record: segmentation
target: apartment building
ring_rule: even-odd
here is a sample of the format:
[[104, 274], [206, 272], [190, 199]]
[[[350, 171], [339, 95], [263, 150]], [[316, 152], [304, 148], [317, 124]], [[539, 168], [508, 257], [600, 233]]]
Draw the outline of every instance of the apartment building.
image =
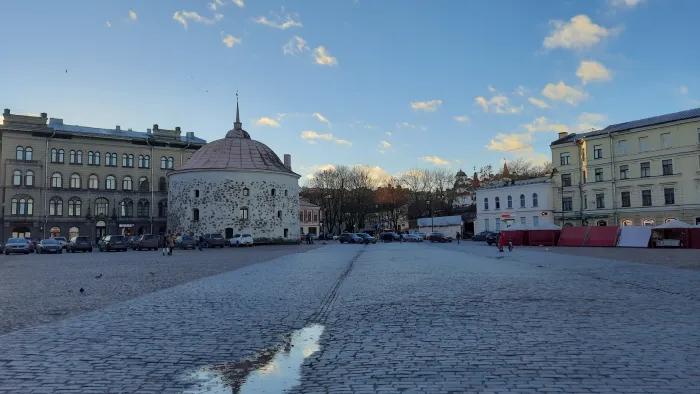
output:
[[[321, 208], [305, 199], [299, 199], [299, 217], [301, 234], [321, 234], [321, 220], [322, 222]], [[325, 231], [328, 231], [327, 227]]]
[[693, 224], [700, 223], [700, 108], [612, 125], [600, 130], [578, 134], [560, 133], [558, 139], [551, 143], [552, 161], [554, 168], [554, 218], [556, 224], [564, 226], [646, 225], [653, 226], [672, 219], [677, 219]]
[[549, 176], [545, 177], [514, 181], [506, 181], [481, 188], [476, 190], [477, 216], [475, 223], [475, 233], [486, 231], [500, 231], [514, 224], [520, 224], [536, 228], [545, 223], [553, 223], [552, 200], [553, 189], [551, 180]]
[[2, 189], [0, 217], [0, 239], [4, 240], [11, 236], [30, 236], [34, 237], [88, 235], [96, 238], [108, 234], [135, 235], [145, 233], [165, 233], [167, 224], [167, 173], [178, 168], [191, 157], [194, 152], [207, 142], [190, 132], [183, 134], [178, 126], [173, 130], [162, 129], [156, 124], [145, 132], [124, 130], [117, 126], [114, 130], [65, 124], [62, 119], [48, 118], [46, 113], [36, 116], [16, 115], [5, 108], [0, 126], [1, 155], [3, 170], [0, 174]]

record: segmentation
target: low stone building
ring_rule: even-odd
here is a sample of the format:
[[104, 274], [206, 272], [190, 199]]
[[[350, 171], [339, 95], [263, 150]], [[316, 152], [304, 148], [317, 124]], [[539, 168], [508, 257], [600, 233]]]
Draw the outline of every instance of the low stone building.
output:
[[322, 216], [320, 207], [304, 199], [300, 199], [299, 206], [299, 212], [300, 228], [301, 234], [320, 234], [322, 230], [321, 225]]

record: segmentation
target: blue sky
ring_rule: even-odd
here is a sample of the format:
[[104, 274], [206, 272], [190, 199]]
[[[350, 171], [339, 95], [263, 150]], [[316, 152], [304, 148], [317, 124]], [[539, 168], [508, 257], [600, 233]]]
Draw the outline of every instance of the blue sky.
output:
[[4, 1], [0, 31], [4, 46], [0, 55], [0, 105], [17, 113], [47, 113], [70, 124], [143, 130], [157, 123], [164, 128], [180, 127], [210, 141], [223, 137], [235, 118], [235, 91], [240, 93], [242, 122], [253, 138], [267, 144], [279, 154], [292, 153], [294, 169], [303, 175], [332, 164], [366, 164], [379, 173], [395, 174], [410, 168], [441, 166], [468, 171], [486, 164], [502, 165], [504, 158], [525, 157], [538, 162], [551, 158], [548, 145], [560, 131], [576, 131], [700, 106], [700, 52], [695, 50], [700, 3], [692, 0], [488, 1], [309, 0], [118, 1], [73, 0], [68, 2], [46, 1]]

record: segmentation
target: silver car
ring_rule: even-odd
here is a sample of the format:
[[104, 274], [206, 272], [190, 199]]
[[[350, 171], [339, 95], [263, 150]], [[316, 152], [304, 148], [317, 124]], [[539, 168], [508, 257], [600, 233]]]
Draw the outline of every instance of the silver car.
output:
[[6, 256], [12, 253], [16, 253], [29, 254], [30, 252], [30, 247], [28, 241], [24, 238], [9, 238], [7, 244], [5, 245], [4, 252]]

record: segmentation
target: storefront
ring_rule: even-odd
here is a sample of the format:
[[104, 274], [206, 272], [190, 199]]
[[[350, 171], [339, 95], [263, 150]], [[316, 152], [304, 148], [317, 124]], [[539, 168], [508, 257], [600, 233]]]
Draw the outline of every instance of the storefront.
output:
[[134, 235], [133, 232], [134, 223], [123, 223], [119, 224], [120, 232], [121, 235], [126, 236], [130, 236]]

